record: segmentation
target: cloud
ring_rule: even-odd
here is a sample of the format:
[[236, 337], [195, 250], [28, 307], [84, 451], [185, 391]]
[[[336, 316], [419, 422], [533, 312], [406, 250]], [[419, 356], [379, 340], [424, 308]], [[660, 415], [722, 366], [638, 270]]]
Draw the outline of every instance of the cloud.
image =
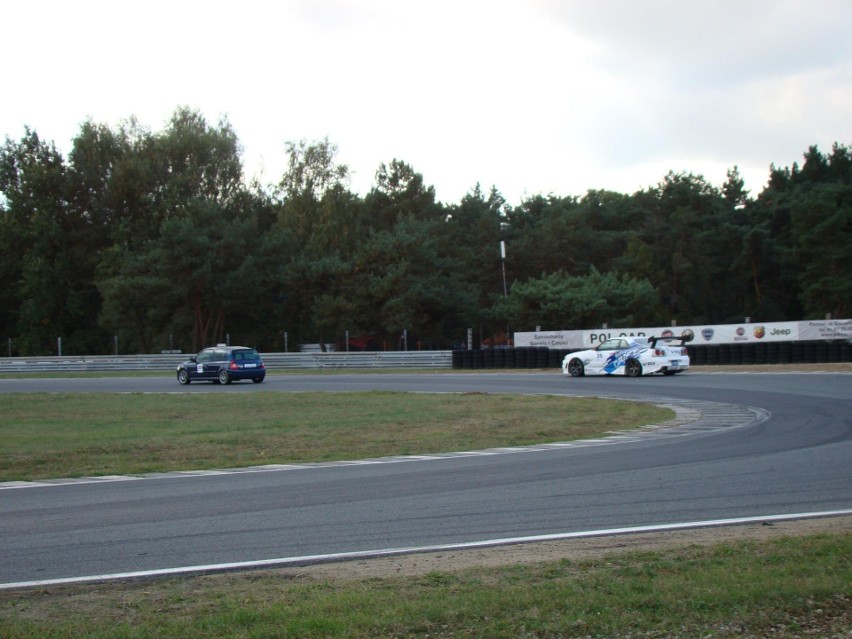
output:
[[668, 170], [695, 172], [720, 185], [728, 168], [738, 165], [753, 193], [763, 186], [771, 164], [790, 165], [810, 146], [852, 141], [848, 107], [852, 100], [852, 42], [846, 32], [852, 21], [852, 4], [842, 0], [667, 1], [567, 0], [463, 0], [401, 3], [388, 0], [245, 0], [241, 3], [153, 0], [144, 4], [84, 0], [74, 3], [31, 0], [5, 9], [3, 51], [11, 61], [3, 85], [10, 98], [0, 103], [0, 134], [17, 137], [26, 123], [66, 151], [86, 117], [111, 125], [133, 116], [158, 131], [179, 105], [199, 109], [212, 123], [227, 115], [243, 145], [246, 173], [276, 183], [285, 167], [284, 142], [329, 138], [354, 173], [353, 188], [362, 194], [371, 188], [378, 164], [397, 158], [412, 165], [447, 203], [457, 201], [476, 184], [498, 187], [511, 202], [540, 193], [575, 195], [599, 187], [628, 193], [659, 182]]

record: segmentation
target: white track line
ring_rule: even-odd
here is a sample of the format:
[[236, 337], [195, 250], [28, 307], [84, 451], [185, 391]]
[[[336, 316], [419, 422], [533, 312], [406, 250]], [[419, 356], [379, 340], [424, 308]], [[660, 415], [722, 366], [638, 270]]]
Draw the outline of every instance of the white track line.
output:
[[495, 546], [641, 533], [748, 524], [837, 516], [852, 515], [852, 509], [843, 510], [712, 520], [551, 534], [522, 537], [493, 539], [453, 544], [387, 549], [281, 558], [240, 562], [179, 567], [153, 570], [73, 577], [35, 581], [0, 583], [0, 590], [122, 580], [139, 579], [257, 569], [267, 569], [344, 561], [410, 554], [445, 551], [455, 551]]

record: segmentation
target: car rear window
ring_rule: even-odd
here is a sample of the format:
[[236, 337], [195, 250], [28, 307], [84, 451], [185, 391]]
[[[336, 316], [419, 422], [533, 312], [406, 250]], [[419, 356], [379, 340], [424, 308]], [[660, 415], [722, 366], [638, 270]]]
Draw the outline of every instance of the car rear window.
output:
[[259, 354], [255, 350], [249, 349], [234, 351], [234, 359], [237, 361], [250, 361], [259, 359]]

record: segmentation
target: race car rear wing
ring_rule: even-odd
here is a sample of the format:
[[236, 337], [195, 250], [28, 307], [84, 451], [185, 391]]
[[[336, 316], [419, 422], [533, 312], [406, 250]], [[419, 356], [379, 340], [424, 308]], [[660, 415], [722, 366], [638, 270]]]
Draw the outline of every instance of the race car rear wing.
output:
[[680, 336], [671, 335], [671, 336], [657, 336], [648, 338], [648, 342], [651, 348], [655, 348], [658, 341], [664, 341], [668, 343], [673, 341], [681, 343], [678, 345], [684, 346], [689, 342], [691, 342], [694, 338], [694, 334], [690, 329], [686, 329]]

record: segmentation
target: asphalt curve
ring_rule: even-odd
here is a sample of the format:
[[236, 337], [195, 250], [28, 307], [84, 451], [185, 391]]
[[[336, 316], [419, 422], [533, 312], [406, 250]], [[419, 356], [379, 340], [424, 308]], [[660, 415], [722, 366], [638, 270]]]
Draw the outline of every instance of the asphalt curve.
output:
[[666, 378], [565, 378], [558, 373], [439, 373], [383, 375], [271, 375], [263, 385], [239, 384], [223, 387], [199, 383], [180, 389], [172, 378], [0, 379], [0, 394], [14, 392], [147, 392], [235, 393], [381, 389], [432, 392], [544, 393], [650, 400], [705, 412], [702, 421], [643, 437], [622, 437], [576, 445], [322, 465], [307, 465], [239, 472], [173, 474], [101, 480], [0, 485], [0, 586], [97, 576], [178, 572], [188, 568], [237, 566], [279, 560], [318, 561], [324, 558], [451, 545], [478, 544], [543, 536], [726, 519], [767, 517], [852, 510], [852, 375], [840, 373], [782, 374], [688, 374]]

